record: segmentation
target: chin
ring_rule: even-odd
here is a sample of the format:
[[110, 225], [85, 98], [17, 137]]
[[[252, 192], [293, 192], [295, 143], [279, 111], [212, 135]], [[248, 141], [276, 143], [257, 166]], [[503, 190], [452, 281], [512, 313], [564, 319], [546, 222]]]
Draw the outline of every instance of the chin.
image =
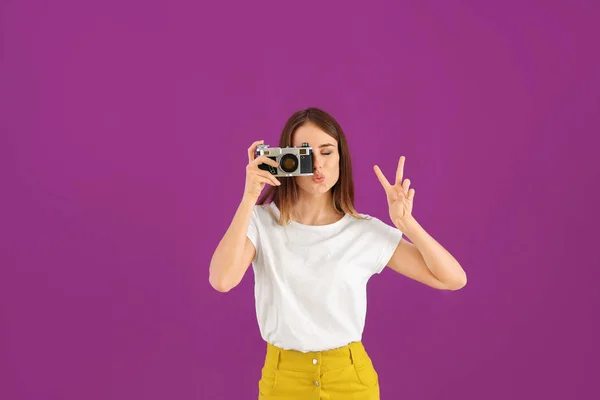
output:
[[330, 191], [331, 187], [323, 185], [321, 185], [318, 187], [312, 188], [312, 190], [308, 190], [309, 193], [317, 195], [324, 194]]

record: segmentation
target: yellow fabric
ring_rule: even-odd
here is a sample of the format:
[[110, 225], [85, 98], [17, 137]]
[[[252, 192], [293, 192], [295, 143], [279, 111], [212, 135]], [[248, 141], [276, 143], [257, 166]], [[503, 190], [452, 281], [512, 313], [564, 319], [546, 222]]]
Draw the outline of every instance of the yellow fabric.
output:
[[304, 353], [296, 351], [282, 349], [267, 343], [267, 350], [261, 378], [258, 383], [259, 393], [258, 400], [376, 400], [380, 399], [378, 375], [369, 356], [361, 342], [356, 342], [341, 348], [325, 351]]

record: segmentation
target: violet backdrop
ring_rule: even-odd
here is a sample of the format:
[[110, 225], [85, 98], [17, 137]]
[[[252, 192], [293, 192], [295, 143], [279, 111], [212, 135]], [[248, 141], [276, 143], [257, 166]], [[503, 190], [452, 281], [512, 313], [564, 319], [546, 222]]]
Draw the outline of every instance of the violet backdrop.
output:
[[358, 210], [389, 221], [384, 193], [371, 167], [376, 163], [391, 177], [400, 155], [407, 156], [406, 173], [416, 191], [414, 215], [429, 232], [458, 258], [468, 274], [469, 284], [459, 292], [434, 291], [388, 270], [370, 280], [364, 341], [380, 374], [382, 399], [596, 399], [599, 351], [598, 187], [599, 7], [594, 1], [384, 1], [222, 2], [109, 0], [95, 3], [70, 0], [20, 2], [5, 0], [0, 3], [0, 177], [0, 398], [4, 400], [255, 399], [265, 349], [255, 319], [252, 270], [235, 290], [224, 295], [209, 288], [209, 259], [232, 217], [243, 190], [247, 147], [256, 139], [276, 144], [285, 120], [297, 109], [317, 105], [334, 115], [347, 133], [353, 158]]

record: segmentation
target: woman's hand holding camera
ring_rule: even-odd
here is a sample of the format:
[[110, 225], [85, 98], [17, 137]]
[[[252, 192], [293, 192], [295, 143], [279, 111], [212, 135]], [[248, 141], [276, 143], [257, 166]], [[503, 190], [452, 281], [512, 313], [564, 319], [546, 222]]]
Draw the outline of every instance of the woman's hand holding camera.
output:
[[280, 181], [267, 171], [258, 168], [259, 165], [263, 163], [277, 168], [279, 163], [265, 156], [260, 156], [255, 159], [255, 151], [258, 145], [265, 142], [261, 140], [253, 143], [248, 150], [248, 156], [249, 162], [246, 168], [246, 179], [244, 197], [253, 199], [253, 201], [257, 201], [266, 183], [275, 186], [279, 186], [281, 185]]

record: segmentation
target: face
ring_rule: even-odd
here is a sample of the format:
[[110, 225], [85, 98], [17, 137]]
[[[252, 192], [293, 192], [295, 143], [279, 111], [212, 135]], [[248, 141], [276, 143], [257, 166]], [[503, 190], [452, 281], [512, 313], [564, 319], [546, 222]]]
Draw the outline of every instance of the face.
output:
[[305, 142], [309, 144], [313, 149], [313, 158], [314, 176], [303, 176], [295, 178], [297, 183], [301, 190], [314, 195], [322, 194], [328, 192], [335, 184], [339, 177], [339, 167], [340, 155], [338, 151], [338, 142], [332, 137], [313, 124], [305, 124], [296, 130], [293, 137], [293, 147], [299, 147]]

